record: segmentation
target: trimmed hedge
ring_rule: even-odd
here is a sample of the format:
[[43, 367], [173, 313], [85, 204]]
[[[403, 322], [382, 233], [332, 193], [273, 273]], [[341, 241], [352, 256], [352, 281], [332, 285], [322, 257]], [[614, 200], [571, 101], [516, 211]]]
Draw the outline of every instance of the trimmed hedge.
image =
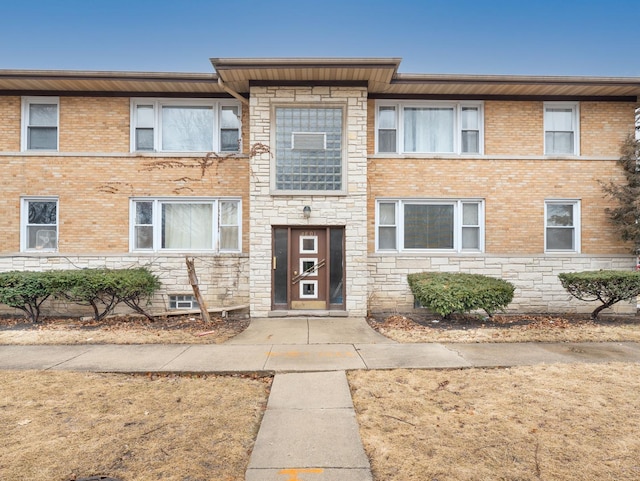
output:
[[142, 267], [129, 269], [90, 269], [37, 272], [27, 271], [14, 271], [0, 274], [0, 302], [23, 311], [32, 322], [38, 322], [41, 304], [49, 297], [62, 298], [77, 304], [92, 307], [95, 319], [100, 320], [112, 312], [118, 304], [124, 303], [135, 311], [152, 318], [141, 306], [142, 302], [149, 299], [160, 286], [158, 278], [147, 269]]
[[26, 317], [33, 322], [38, 322], [40, 315], [40, 308], [43, 302], [53, 295], [57, 294], [57, 276], [55, 272], [8, 271], [0, 274], [0, 303], [16, 308], [24, 312]]
[[580, 300], [590, 302], [597, 301], [601, 303], [591, 314], [591, 319], [597, 319], [601, 311], [621, 301], [633, 299], [640, 295], [640, 272], [630, 271], [601, 270], [599, 271], [591, 271], [564, 273], [558, 275], [560, 282], [570, 295]]
[[490, 318], [498, 310], [502, 310], [512, 301], [515, 288], [511, 283], [503, 280], [475, 274], [423, 272], [408, 275], [408, 282], [415, 298], [419, 301], [421, 305], [446, 318], [455, 312], [465, 313], [480, 309], [484, 310]]

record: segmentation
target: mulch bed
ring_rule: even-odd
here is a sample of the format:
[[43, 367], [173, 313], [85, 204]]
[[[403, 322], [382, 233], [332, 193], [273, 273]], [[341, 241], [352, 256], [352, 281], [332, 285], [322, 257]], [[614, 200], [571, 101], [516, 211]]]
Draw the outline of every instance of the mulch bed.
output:
[[42, 317], [38, 323], [34, 323], [23, 317], [7, 316], [0, 316], [0, 330], [40, 330], [73, 329], [86, 331], [99, 330], [117, 330], [138, 329], [159, 330], [168, 331], [175, 330], [199, 332], [206, 331], [222, 326], [232, 327], [240, 332], [246, 328], [250, 321], [244, 318], [231, 316], [226, 318], [216, 317], [211, 317], [211, 322], [204, 322], [199, 315], [169, 316], [158, 316], [152, 321], [143, 316], [133, 315], [123, 315], [119, 316], [111, 316], [99, 321], [87, 318]]
[[588, 314], [507, 314], [495, 315], [491, 318], [486, 316], [467, 314], [452, 314], [447, 320], [440, 316], [428, 313], [413, 313], [404, 315], [395, 313], [376, 313], [368, 317], [368, 322], [371, 327], [378, 330], [382, 328], [387, 329], [412, 330], [418, 327], [442, 330], [463, 330], [481, 328], [509, 328], [514, 327], [529, 329], [565, 329], [570, 327], [603, 325], [604, 326], [615, 326], [636, 324], [640, 323], [640, 316], [626, 315], [601, 315], [598, 320], [592, 320]]

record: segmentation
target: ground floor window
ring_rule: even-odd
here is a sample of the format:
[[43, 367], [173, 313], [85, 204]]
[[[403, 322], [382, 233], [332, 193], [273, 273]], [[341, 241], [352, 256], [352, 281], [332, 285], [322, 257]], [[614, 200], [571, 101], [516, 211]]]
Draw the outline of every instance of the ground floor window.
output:
[[195, 297], [196, 296], [184, 294], [186, 295], [169, 295], [169, 309], [184, 309], [188, 310], [199, 309], [199, 305]]
[[547, 200], [545, 203], [545, 251], [552, 252], [556, 251], [569, 252], [580, 252], [580, 200]]
[[237, 199], [174, 199], [170, 198], [164, 199], [141, 198], [132, 200], [131, 219], [131, 243], [133, 251], [186, 250], [239, 252], [241, 243], [241, 202]]
[[21, 215], [22, 219], [21, 236], [21, 251], [42, 250], [52, 251], [57, 250], [58, 244], [58, 198], [22, 198]]
[[379, 199], [376, 206], [376, 251], [412, 251], [416, 250], [467, 251], [482, 251], [484, 242], [484, 202], [480, 200], [439, 200], [417, 199]]

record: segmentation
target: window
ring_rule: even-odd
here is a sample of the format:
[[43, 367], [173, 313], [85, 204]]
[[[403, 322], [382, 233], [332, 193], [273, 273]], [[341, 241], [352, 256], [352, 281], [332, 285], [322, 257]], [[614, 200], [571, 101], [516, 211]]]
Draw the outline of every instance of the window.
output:
[[42, 250], [53, 251], [57, 249], [58, 245], [58, 200], [55, 198], [26, 198], [22, 200], [22, 224], [21, 247], [21, 251]]
[[184, 309], [186, 310], [199, 309], [199, 305], [194, 295], [169, 295], [169, 309]]
[[240, 148], [240, 133], [241, 129], [240, 114], [240, 106], [236, 101], [218, 100], [159, 100], [137, 99], [132, 101], [132, 141], [131, 150], [141, 152], [149, 151], [166, 152], [238, 152]]
[[396, 103], [385, 101], [377, 104], [377, 153], [436, 153], [479, 154], [483, 151], [482, 133], [483, 117], [482, 102], [402, 102]]
[[189, 251], [223, 251], [236, 252], [240, 251], [241, 225], [241, 204], [239, 200], [217, 199], [184, 199], [136, 199], [132, 201], [131, 238], [132, 251], [158, 251], [162, 250]]
[[393, 251], [438, 250], [459, 252], [464, 251], [483, 251], [483, 202], [479, 200], [378, 200], [376, 212], [376, 251]]
[[580, 214], [580, 202], [577, 200], [554, 200], [545, 202], [545, 251], [557, 251], [580, 252], [580, 230], [579, 226]]
[[58, 97], [24, 97], [22, 107], [22, 151], [33, 150], [54, 151], [58, 150], [59, 101]]
[[343, 108], [328, 108], [283, 107], [275, 109], [275, 136], [276, 154], [275, 177], [274, 181], [276, 190], [287, 191], [341, 191], [343, 187]]
[[578, 132], [579, 116], [577, 103], [564, 103], [548, 102], [544, 104], [545, 155], [579, 155], [579, 137]]

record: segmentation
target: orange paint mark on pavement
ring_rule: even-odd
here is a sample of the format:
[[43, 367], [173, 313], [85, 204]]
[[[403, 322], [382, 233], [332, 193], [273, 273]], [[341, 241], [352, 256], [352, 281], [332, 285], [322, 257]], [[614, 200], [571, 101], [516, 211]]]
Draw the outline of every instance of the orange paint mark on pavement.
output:
[[319, 468], [289, 468], [280, 470], [278, 474], [284, 474], [289, 476], [288, 481], [305, 481], [298, 477], [298, 473], [312, 473], [316, 474], [323, 473], [325, 469]]

